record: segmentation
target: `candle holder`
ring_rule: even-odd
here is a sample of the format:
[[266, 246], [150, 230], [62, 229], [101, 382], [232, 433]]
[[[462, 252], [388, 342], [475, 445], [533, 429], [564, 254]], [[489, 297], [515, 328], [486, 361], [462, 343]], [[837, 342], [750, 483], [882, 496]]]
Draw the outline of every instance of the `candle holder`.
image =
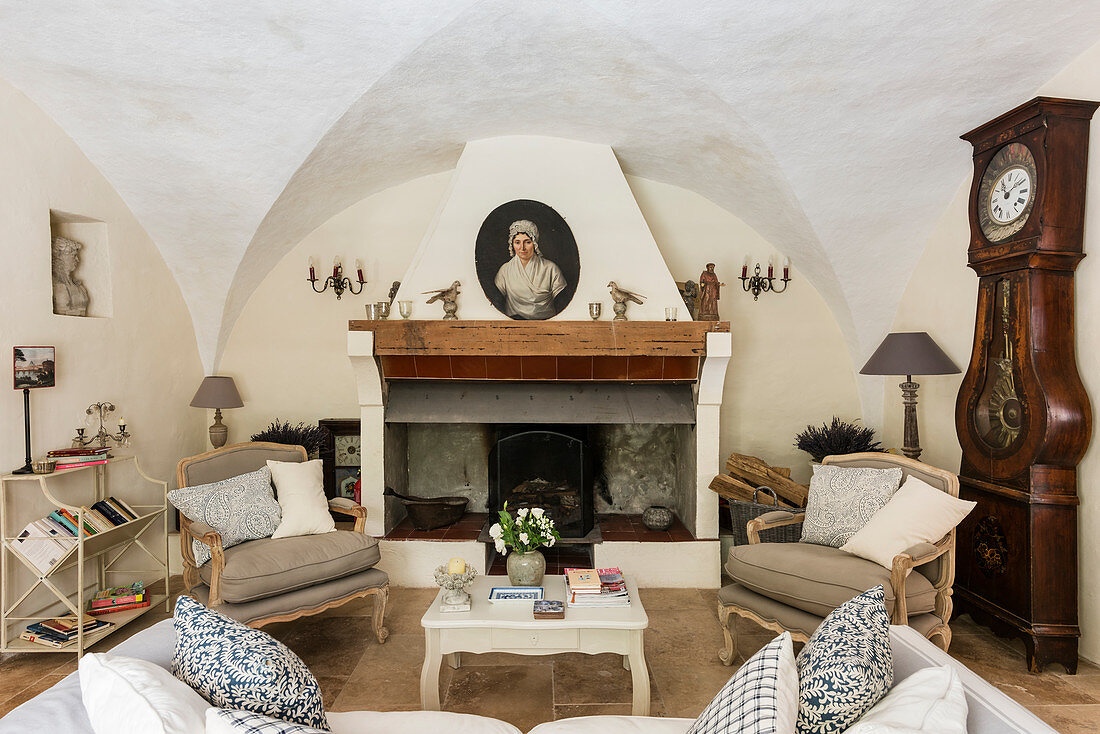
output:
[[467, 565], [462, 573], [449, 573], [447, 563], [436, 568], [434, 574], [436, 583], [445, 590], [441, 600], [441, 611], [448, 612], [469, 611], [471, 603], [470, 595], [466, 590], [477, 575], [476, 569]]
[[399, 306], [399, 311], [401, 318], [406, 320], [410, 318], [412, 313], [412, 300], [402, 300], [398, 302]]
[[92, 404], [86, 410], [86, 415], [94, 415], [98, 417], [99, 423], [99, 429], [96, 435], [85, 438], [85, 428], [76, 428], [76, 434], [71, 443], [71, 448], [81, 448], [97, 441], [100, 448], [107, 448], [108, 441], [114, 441], [119, 447], [128, 446], [132, 434], [126, 432], [126, 424], [124, 419], [119, 419], [119, 431], [115, 435], [108, 432], [104, 425], [104, 419], [107, 414], [114, 411], [116, 407], [113, 403], [106, 401]]
[[769, 263], [766, 277], [761, 274], [761, 265], [756, 263], [752, 277], [748, 275], [748, 266], [747, 261], [743, 266], [740, 278], [744, 291], [752, 293], [755, 301], [762, 292], [783, 293], [791, 279], [789, 275], [789, 259], [783, 268], [783, 276], [779, 281], [783, 286], [778, 288], [775, 284], [776, 280], [773, 276], [773, 265]]
[[355, 290], [354, 286], [356, 282], [351, 280], [343, 275], [343, 268], [338, 256], [334, 261], [332, 275], [327, 277], [323, 282], [322, 288], [318, 289], [316, 285], [318, 279], [315, 273], [315, 268], [311, 257], [309, 263], [309, 275], [308, 280], [316, 293], [323, 293], [331, 286], [338, 300], [342, 297], [343, 292], [347, 291], [354, 295], [360, 294], [366, 282], [360, 263], [356, 260], [357, 282], [359, 289]]
[[588, 305], [590, 317], [594, 320], [599, 320], [602, 314], [602, 304], [599, 302], [590, 302]]

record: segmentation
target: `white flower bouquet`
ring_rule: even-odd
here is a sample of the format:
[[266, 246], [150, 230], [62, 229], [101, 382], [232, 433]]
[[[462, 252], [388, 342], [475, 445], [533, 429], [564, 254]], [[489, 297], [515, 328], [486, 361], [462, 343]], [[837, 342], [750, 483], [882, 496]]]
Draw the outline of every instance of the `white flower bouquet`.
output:
[[497, 553], [505, 554], [509, 548], [517, 553], [527, 553], [544, 546], [551, 547], [561, 538], [552, 521], [543, 508], [520, 508], [514, 517], [508, 512], [507, 501], [499, 514], [500, 522], [494, 524], [490, 527], [489, 534], [493, 539]]

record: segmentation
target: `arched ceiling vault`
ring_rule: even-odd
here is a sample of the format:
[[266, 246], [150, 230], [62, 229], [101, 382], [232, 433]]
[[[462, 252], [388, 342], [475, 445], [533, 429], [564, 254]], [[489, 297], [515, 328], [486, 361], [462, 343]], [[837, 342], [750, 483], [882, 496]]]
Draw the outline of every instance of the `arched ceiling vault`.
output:
[[[901, 293], [932, 227], [967, 174], [969, 153], [958, 134], [1033, 96], [1038, 87], [1098, 39], [1100, 4], [1066, 0], [1010, 5], [994, 0], [905, 4], [834, 0], [827, 3], [617, 0], [457, 0], [448, 4], [347, 0], [308, 5], [287, 0], [244, 0], [221, 4], [150, 4], [129, 0], [77, 5], [0, 1], [0, 72], [48, 112], [76, 141], [119, 192], [162, 251], [189, 305], [204, 362], [211, 370], [246, 300], [280, 256], [328, 217], [367, 195], [418, 176], [450, 169], [467, 140], [507, 134], [550, 135], [610, 144], [628, 173], [693, 189], [739, 216], [791, 257], [831, 306], [858, 364], [890, 326]], [[717, 235], [699, 253], [738, 245]]]

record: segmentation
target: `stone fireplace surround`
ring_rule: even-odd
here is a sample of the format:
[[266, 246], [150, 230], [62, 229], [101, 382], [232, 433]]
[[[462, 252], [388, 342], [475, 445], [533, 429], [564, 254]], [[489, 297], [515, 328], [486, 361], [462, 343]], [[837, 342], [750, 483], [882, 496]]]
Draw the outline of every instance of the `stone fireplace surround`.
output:
[[677, 513], [694, 540], [687, 542], [604, 541], [594, 547], [594, 562], [600, 567], [619, 565], [629, 569], [642, 585], [717, 587], [720, 580], [717, 499], [707, 486], [719, 469], [718, 439], [720, 410], [726, 367], [732, 350], [727, 322], [696, 322], [442, 321], [414, 320], [410, 321], [349, 321], [348, 352], [355, 372], [361, 413], [363, 503], [368, 509], [368, 532], [382, 538], [383, 565], [397, 583], [416, 586], [432, 585], [432, 570], [452, 556], [460, 556], [485, 573], [486, 547], [474, 540], [388, 540], [383, 537], [403, 519], [403, 507], [381, 495], [385, 485], [407, 491], [408, 434], [403, 425], [386, 423], [386, 398], [392, 385], [398, 382], [522, 383], [531, 387], [550, 384], [691, 385], [696, 425], [686, 427], [680, 447], [691, 475], [685, 478], [687, 496], [678, 503]]

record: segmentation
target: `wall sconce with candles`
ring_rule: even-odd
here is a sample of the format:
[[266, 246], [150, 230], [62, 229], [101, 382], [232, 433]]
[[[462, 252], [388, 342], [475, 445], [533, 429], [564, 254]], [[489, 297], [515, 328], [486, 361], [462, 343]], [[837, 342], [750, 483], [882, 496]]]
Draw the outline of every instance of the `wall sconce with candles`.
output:
[[336, 296], [339, 301], [345, 289], [354, 295], [360, 294], [366, 281], [363, 275], [362, 266], [358, 258], [355, 262], [359, 289], [355, 290], [353, 281], [343, 275], [343, 268], [339, 256], [334, 258], [332, 275], [324, 279], [322, 288], [318, 289], [316, 285], [318, 279], [315, 273], [313, 258], [309, 258], [309, 280], [314, 291], [322, 294], [331, 285]]
[[781, 293], [785, 291], [790, 279], [789, 275], [790, 267], [790, 257], [785, 258], [783, 269], [783, 275], [780, 281], [783, 287], [775, 287], [774, 266], [772, 259], [769, 259], [766, 276], [761, 275], [761, 266], [758, 262], [755, 266], [753, 275], [749, 276], [748, 271], [750, 259], [746, 255], [740, 277], [745, 292], [751, 292], [757, 301], [761, 292], [768, 292]]
[[79, 426], [76, 430], [76, 435], [71, 441], [72, 448], [82, 448], [94, 442], [101, 448], [106, 448], [109, 440], [115, 442], [119, 447], [128, 446], [132, 435], [128, 432], [125, 418], [118, 418], [118, 433], [112, 434], [106, 429], [104, 423], [107, 413], [115, 411], [116, 406], [108, 401], [93, 403], [86, 410], [86, 415], [98, 418], [99, 426], [98, 433], [92, 436], [85, 437], [85, 428]]

